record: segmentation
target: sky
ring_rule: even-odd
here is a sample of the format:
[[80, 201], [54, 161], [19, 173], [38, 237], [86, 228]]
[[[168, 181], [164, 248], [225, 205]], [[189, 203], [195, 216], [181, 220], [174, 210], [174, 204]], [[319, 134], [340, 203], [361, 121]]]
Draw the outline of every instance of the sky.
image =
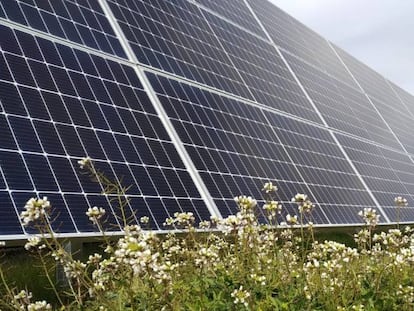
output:
[[390, 80], [414, 95], [414, 0], [271, 0], [280, 8], [326, 38], [339, 46]]

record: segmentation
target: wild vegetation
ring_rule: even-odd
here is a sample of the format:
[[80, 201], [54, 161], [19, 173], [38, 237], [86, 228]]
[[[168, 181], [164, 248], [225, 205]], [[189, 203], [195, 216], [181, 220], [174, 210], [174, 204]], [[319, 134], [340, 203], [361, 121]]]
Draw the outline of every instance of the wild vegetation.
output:
[[[238, 208], [237, 214], [221, 219], [214, 218], [195, 224], [194, 214], [178, 212], [165, 221], [165, 227], [175, 229], [165, 236], [156, 235], [149, 230], [144, 230], [149, 218], [141, 217], [141, 226], [128, 224], [128, 219], [124, 216], [124, 235], [116, 241], [109, 238], [104, 229], [105, 209], [94, 207], [85, 211], [91, 221], [101, 233], [104, 241], [103, 251], [89, 256], [85, 261], [75, 259], [65, 249], [62, 241], [57, 238], [51, 227], [52, 204], [46, 197], [29, 199], [21, 216], [22, 224], [36, 227], [39, 233], [29, 238], [25, 246], [28, 251], [36, 255], [56, 297], [53, 305], [44, 300], [34, 301], [29, 289], [14, 288], [1, 270], [0, 274], [2, 281], [0, 304], [2, 310], [221, 310], [414, 310], [414, 231], [411, 227], [401, 228], [397, 227], [384, 232], [374, 231], [380, 218], [374, 209], [367, 208], [359, 213], [364, 225], [355, 235], [356, 247], [350, 247], [334, 241], [317, 242], [311, 215], [315, 207], [305, 194], [298, 194], [292, 199], [298, 210], [297, 215], [287, 215], [286, 221], [278, 223], [283, 206], [275, 200], [277, 187], [269, 182], [262, 187], [267, 201], [260, 207], [252, 197], [241, 196], [234, 198]], [[87, 158], [80, 161], [81, 168], [94, 179], [104, 184], [107, 192], [116, 193], [119, 197], [119, 209], [123, 209], [125, 202], [122, 197], [125, 189], [119, 189], [99, 171], [95, 170], [93, 163]], [[64, 289], [56, 287], [54, 280], [55, 265], [62, 267], [68, 281]], [[267, 218], [267, 224], [258, 223], [258, 209], [262, 209]], [[396, 200], [397, 209], [404, 208], [407, 202], [399, 196]]]

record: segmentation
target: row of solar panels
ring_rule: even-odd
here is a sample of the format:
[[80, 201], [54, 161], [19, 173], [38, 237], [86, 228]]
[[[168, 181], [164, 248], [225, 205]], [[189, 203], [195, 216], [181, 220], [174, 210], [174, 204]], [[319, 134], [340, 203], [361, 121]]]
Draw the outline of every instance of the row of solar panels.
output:
[[107, 222], [115, 224], [110, 230], [120, 231], [119, 211], [111, 195], [102, 195], [103, 187], [80, 172], [76, 161], [86, 156], [91, 157], [98, 168], [118, 183], [128, 186], [128, 210], [137, 222], [141, 216], [149, 216], [151, 229], [162, 231], [165, 218], [178, 211], [192, 211], [199, 222], [212, 214], [226, 216], [235, 212], [234, 196], [244, 194], [262, 199], [261, 188], [266, 181], [275, 181], [279, 187], [278, 197], [285, 205], [284, 215], [296, 212], [289, 202], [295, 192], [307, 193], [317, 205], [314, 215], [315, 223], [328, 226], [360, 223], [357, 211], [365, 207], [379, 208], [382, 222], [414, 221], [414, 209], [408, 206], [397, 216], [393, 197], [400, 195], [406, 197], [411, 205], [414, 201], [414, 141], [408, 125], [414, 120], [414, 102], [413, 97], [281, 11], [269, 2], [256, 0], [145, 1], [131, 0], [0, 0], [0, 237], [16, 238], [31, 230], [21, 226], [18, 217], [26, 201], [33, 196], [48, 196], [55, 209], [55, 232], [91, 234], [95, 229], [85, 215], [86, 208], [97, 205], [112, 211]]

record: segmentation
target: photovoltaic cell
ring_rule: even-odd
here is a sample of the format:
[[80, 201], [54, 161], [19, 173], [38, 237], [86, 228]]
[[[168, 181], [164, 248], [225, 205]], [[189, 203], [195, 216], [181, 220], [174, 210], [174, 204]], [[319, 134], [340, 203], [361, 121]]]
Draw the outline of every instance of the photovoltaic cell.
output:
[[148, 74], [152, 84], [201, 175], [222, 213], [226, 215], [233, 212], [235, 207], [231, 199], [241, 193], [261, 199], [260, 186], [267, 180], [276, 180], [280, 190], [280, 200], [287, 203], [298, 188], [311, 194], [318, 205], [320, 222], [343, 223], [355, 222], [358, 214], [350, 215], [354, 210], [375, 204], [327, 130], [300, 122], [236, 101], [152, 74]]
[[[1, 197], [5, 202], [9, 193], [19, 213], [30, 196], [48, 196], [56, 211], [56, 224], [54, 228], [57, 232], [87, 232], [93, 230], [85, 214], [88, 207], [103, 204], [115, 213], [108, 216], [112, 222], [118, 221], [113, 215], [121, 216], [114, 198], [99, 195], [103, 190], [102, 186], [92, 181], [79, 171], [77, 162], [81, 157], [90, 156], [94, 161], [96, 168], [121, 185], [130, 187], [126, 194], [131, 200], [126, 208], [128, 214], [136, 218], [146, 215], [151, 217], [151, 226], [155, 229], [163, 229], [162, 223], [175, 212], [193, 210], [198, 220], [209, 218], [209, 213], [161, 122], [151, 109], [144, 109], [152, 106], [132, 68], [118, 63], [71, 48], [69, 53], [78, 63], [78, 71], [48, 62], [49, 50], [39, 49], [44, 58], [42, 75], [35, 79], [30, 77], [38, 61], [23, 54], [11, 53], [20, 49], [1, 45], [5, 66], [10, 69], [11, 75], [0, 81], [0, 126], [2, 130], [0, 154], [1, 174], [0, 191], [10, 190]], [[0, 36], [20, 38], [20, 32], [1, 25]], [[52, 42], [53, 50], [61, 60], [67, 56], [62, 54], [70, 50]], [[101, 77], [96, 68], [102, 64], [106, 65], [107, 74], [111, 73], [112, 80]], [[164, 210], [157, 216], [148, 205]], [[62, 75], [72, 87], [60, 85]], [[100, 83], [101, 88], [91, 88], [94, 83]], [[131, 205], [139, 199], [143, 205]], [[32, 36], [31, 40], [38, 43], [39, 38]], [[153, 183], [153, 188], [147, 187], [146, 182]], [[105, 90], [107, 95], [97, 94]], [[42, 109], [37, 111], [33, 105]]]
[[259, 24], [250, 11], [243, 0], [231, 0], [227, 1], [213, 0], [195, 0], [199, 3], [222, 16], [252, 32], [261, 37], [266, 38], [266, 35], [261, 28]]
[[357, 86], [354, 81], [333, 51], [329, 45], [327, 40], [322, 37], [278, 8], [269, 1], [252, 0], [247, 1], [270, 36], [275, 44], [279, 46], [286, 51], [325, 71], [337, 79], [353, 87]]
[[[368, 186], [381, 206], [388, 207], [388, 211], [394, 207], [394, 197], [399, 196], [406, 197], [411, 203], [413, 199], [414, 171], [414, 165], [407, 155], [386, 149], [375, 145], [362, 142], [352, 138], [337, 134], [338, 139]], [[392, 218], [394, 214], [390, 213], [389, 216]], [[397, 221], [394, 217], [392, 221]]]
[[232, 62], [240, 73], [244, 81], [258, 103], [316, 122], [321, 122], [316, 112], [306, 98], [281, 58], [277, 53], [275, 47], [270, 44], [211, 14], [205, 12], [204, 14], [211, 26], [213, 31], [219, 39], [224, 49], [228, 54]]
[[370, 196], [328, 131], [324, 129], [289, 119], [266, 111], [266, 115], [278, 137], [281, 141], [304, 180], [309, 187], [315, 199], [327, 216], [331, 223], [350, 223], [357, 222], [357, 214], [356, 210], [360, 210], [364, 207], [375, 207], [375, 203]]
[[401, 147], [395, 137], [389, 130], [386, 124], [377, 110], [360, 90], [348, 86], [316, 68], [311, 66], [297, 58], [286, 53], [285, 56], [288, 62], [308, 94], [329, 126], [335, 129], [343, 131], [378, 143], [402, 151]]
[[2, 15], [9, 20], [64, 39], [99, 50], [103, 52], [119, 56], [125, 58], [126, 56], [109, 22], [101, 8], [97, 0], [87, 1], [53, 0], [35, 0], [31, 1], [13, 0], [1, 0], [0, 4], [4, 12]]
[[383, 77], [339, 48], [335, 47], [338, 53], [354, 76], [359, 82], [361, 86], [369, 97], [370, 100], [401, 144], [408, 152], [412, 153], [413, 151], [414, 136], [411, 129], [411, 125], [414, 120], [414, 116], [408, 107], [411, 107], [410, 103], [405, 104], [401, 99], [388, 81]]
[[[149, 216], [151, 229], [162, 230], [165, 219], [180, 211], [192, 212], [198, 221], [211, 217], [205, 199], [211, 199], [224, 217], [236, 212], [235, 195], [250, 195], [263, 202], [262, 185], [271, 180], [279, 186], [278, 199], [285, 206], [279, 221], [298, 210], [289, 200], [297, 193], [307, 193], [316, 204], [314, 223], [326, 225], [357, 224], [361, 222], [358, 212], [365, 207], [378, 208], [382, 220], [413, 222], [414, 208], [408, 207], [398, 212], [394, 206], [394, 197], [406, 197], [411, 207], [414, 199], [414, 138], [410, 126], [414, 120], [414, 97], [390, 82], [273, 5], [270, 1], [248, 0], [152, 0], [0, 0], [0, 236], [34, 232], [34, 228], [21, 226], [18, 216], [29, 197], [48, 196], [54, 207], [54, 231], [64, 233], [90, 233], [96, 230], [85, 214], [87, 207], [98, 206], [107, 209], [108, 230], [120, 231], [122, 224], [116, 194], [103, 194], [103, 183], [92, 182], [78, 167], [78, 160], [86, 156], [92, 157], [96, 167], [117, 184], [127, 186], [125, 212], [135, 223], [143, 216]], [[198, 181], [199, 176], [207, 191], [200, 195]], [[130, 51], [139, 60], [127, 59]], [[177, 152], [183, 146], [185, 154]], [[259, 220], [266, 221], [262, 212]]]
[[173, 1], [158, 0], [154, 1], [140, 1], [125, 0], [123, 1], [108, 1], [112, 11], [127, 39], [140, 62], [176, 75], [208, 85], [231, 93], [251, 99], [251, 95], [243, 83], [237, 71], [231, 64], [228, 57], [215, 36], [211, 32], [208, 23], [203, 17], [199, 8], [195, 5], [185, 0]]

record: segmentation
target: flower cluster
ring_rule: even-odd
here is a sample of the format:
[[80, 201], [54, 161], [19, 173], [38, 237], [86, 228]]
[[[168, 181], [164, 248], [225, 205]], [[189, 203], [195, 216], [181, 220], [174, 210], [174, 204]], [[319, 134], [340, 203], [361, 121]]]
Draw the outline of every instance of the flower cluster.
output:
[[165, 220], [164, 226], [175, 226], [179, 228], [188, 228], [192, 227], [195, 221], [194, 213], [190, 212], [176, 212], [175, 214], [174, 212], [174, 217], [170, 217]]
[[235, 289], [231, 294], [231, 295], [234, 299], [234, 304], [239, 305], [237, 304], [241, 304], [245, 306], [246, 307], [248, 307], [248, 300], [250, 296], [250, 294], [248, 291], [244, 290], [243, 291], [243, 286], [240, 286], [239, 289]]
[[140, 223], [143, 224], [148, 224], [150, 220], [148, 216], [144, 216], [140, 218]]
[[92, 161], [90, 157], [85, 157], [78, 161], [78, 165], [79, 165], [81, 169], [85, 169], [90, 167], [92, 165]]
[[404, 198], [400, 196], [399, 196], [394, 199], [394, 201], [396, 206], [402, 207], [406, 207], [408, 204], [408, 203], [407, 199]]
[[51, 205], [46, 196], [41, 199], [39, 198], [32, 198], [28, 200], [24, 207], [25, 211], [21, 212], [20, 217], [22, 221], [23, 225], [27, 226], [28, 225], [32, 222], [47, 218], [49, 212], [51, 208]]
[[[247, 196], [235, 197], [239, 212], [224, 218], [211, 217], [209, 221], [201, 221], [198, 225], [199, 231], [194, 227], [195, 217], [192, 212], [177, 212], [165, 220], [165, 224], [186, 230], [171, 230], [167, 235], [161, 235], [142, 229], [140, 225], [126, 225], [123, 229], [123, 235], [116, 240], [110, 236], [102, 235], [106, 247], [102, 254], [93, 253], [85, 262], [75, 259], [55, 237], [53, 231], [40, 231], [40, 235], [30, 236], [24, 248], [40, 250], [38, 255], [53, 258], [63, 268], [73, 301], [70, 308], [99, 310], [130, 309], [161, 310], [183, 306], [195, 309], [223, 309], [250, 310], [271, 309], [276, 306], [284, 309], [284, 301], [295, 301], [296, 309], [361, 310], [369, 298], [371, 309], [382, 309], [384, 305], [380, 297], [387, 296], [387, 307], [399, 306], [399, 310], [414, 310], [414, 287], [410, 276], [414, 274], [414, 230], [409, 227], [374, 233], [372, 228], [378, 223], [379, 217], [374, 209], [367, 208], [360, 212], [366, 224], [355, 236], [358, 247], [350, 247], [344, 244], [331, 241], [318, 242], [314, 235], [311, 211], [315, 207], [305, 194], [298, 194], [291, 200], [298, 208], [295, 213], [287, 214], [285, 225], [280, 227], [277, 219], [282, 207], [272, 194], [278, 189], [271, 183], [266, 183], [263, 189], [265, 200], [262, 210], [256, 210], [257, 201]], [[49, 310], [53, 307], [45, 301], [32, 302], [32, 295], [26, 291], [16, 292], [11, 290], [6, 304], [17, 310]], [[22, 222], [47, 218], [51, 204], [44, 198], [28, 200]], [[87, 210], [86, 214], [93, 223], [100, 225], [106, 210], [95, 206]], [[268, 217], [268, 224], [262, 224], [259, 220], [262, 214]], [[139, 223], [148, 224], [150, 217], [140, 217]], [[0, 297], [0, 305], [7, 300]], [[48, 221], [43, 221], [43, 225], [50, 225]], [[90, 165], [86, 160], [84, 167]]]
[[30, 250], [34, 248], [43, 249], [47, 247], [46, 244], [42, 243], [42, 239], [40, 237], [36, 236], [31, 236], [33, 237], [29, 237], [27, 242], [26, 242], [25, 246], [24, 246], [26, 250]]
[[286, 217], [286, 220], [287, 224], [292, 225], [297, 225], [298, 223], [298, 217], [297, 215], [291, 216], [289, 213]]
[[315, 206], [309, 199], [306, 194], [301, 194], [297, 193], [291, 200], [292, 202], [298, 204], [298, 209], [301, 214], [304, 213], [311, 213]]
[[52, 306], [44, 300], [42, 301], [31, 302], [31, 298], [33, 297], [31, 293], [25, 290], [21, 290], [18, 294], [14, 295], [13, 307], [17, 310], [38, 311], [42, 311], [51, 310]]
[[278, 215], [276, 214], [281, 214], [282, 206], [278, 201], [271, 200], [271, 201], [266, 202], [263, 206], [263, 208], [266, 212], [269, 219], [272, 219], [276, 217]]
[[278, 189], [276, 185], [275, 184], [274, 186], [272, 182], [269, 182], [265, 183], [262, 189], [266, 194], [275, 193]]
[[257, 201], [251, 197], [249, 196], [237, 196], [239, 197], [235, 197], [234, 200], [242, 211], [251, 211], [256, 207], [257, 203]]
[[104, 216], [106, 212], [105, 209], [95, 206], [93, 207], [88, 209], [86, 213], [86, 214], [89, 218], [90, 221], [95, 224], [98, 224], [98, 221]]
[[379, 221], [380, 215], [377, 214], [375, 209], [371, 208], [364, 208], [363, 210], [358, 213], [358, 215], [362, 217], [364, 221], [367, 226], [375, 227], [378, 223]]

